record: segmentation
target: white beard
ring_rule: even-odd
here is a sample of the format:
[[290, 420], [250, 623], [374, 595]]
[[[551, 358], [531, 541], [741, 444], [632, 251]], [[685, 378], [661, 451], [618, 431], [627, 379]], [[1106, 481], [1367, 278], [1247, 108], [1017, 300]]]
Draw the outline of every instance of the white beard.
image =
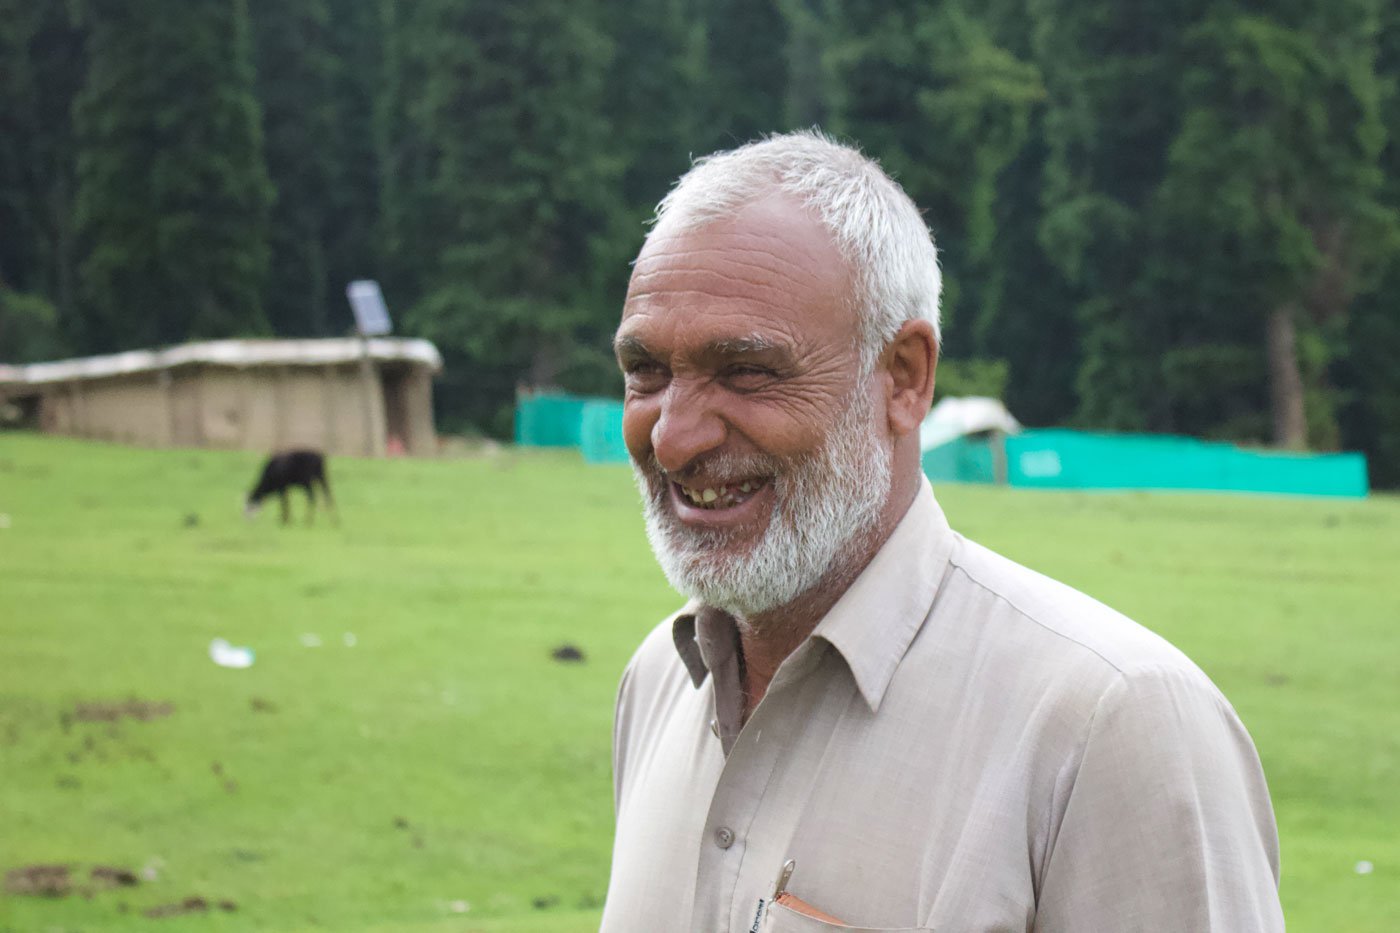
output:
[[687, 528], [673, 514], [669, 500], [669, 479], [653, 458], [645, 468], [633, 462], [633, 470], [643, 498], [648, 540], [670, 584], [681, 594], [744, 619], [788, 604], [820, 583], [832, 569], [859, 552], [874, 531], [891, 489], [892, 447], [874, 431], [873, 406], [864, 392], [857, 391], [819, 449], [794, 463], [770, 457], [718, 455], [704, 462], [711, 472], [734, 477], [771, 475], [776, 502], [771, 519], [757, 542], [748, 547], [731, 542], [731, 533]]

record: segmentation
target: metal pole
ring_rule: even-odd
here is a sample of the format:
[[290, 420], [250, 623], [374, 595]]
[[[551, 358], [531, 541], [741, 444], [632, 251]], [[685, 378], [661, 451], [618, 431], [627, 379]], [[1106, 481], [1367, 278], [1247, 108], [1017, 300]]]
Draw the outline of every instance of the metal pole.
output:
[[359, 359], [361, 375], [362, 399], [364, 414], [365, 454], [370, 457], [376, 457], [380, 453], [376, 440], [376, 422], [375, 411], [376, 399], [375, 384], [376, 380], [370, 355], [368, 338], [362, 332], [359, 336], [360, 344], [360, 355]]

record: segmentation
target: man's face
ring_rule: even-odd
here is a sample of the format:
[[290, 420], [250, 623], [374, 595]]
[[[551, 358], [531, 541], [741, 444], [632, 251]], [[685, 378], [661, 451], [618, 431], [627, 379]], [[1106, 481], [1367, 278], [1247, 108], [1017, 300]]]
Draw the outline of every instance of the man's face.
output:
[[860, 544], [862, 533], [872, 530], [889, 492], [891, 443], [873, 381], [859, 372], [858, 322], [851, 308], [850, 274], [824, 228], [793, 202], [775, 196], [750, 205], [739, 216], [686, 232], [654, 234], [636, 263], [615, 343], [626, 379], [624, 434], [646, 505], [648, 534], [662, 567], [675, 588], [710, 605], [747, 616], [783, 606], [818, 583]]

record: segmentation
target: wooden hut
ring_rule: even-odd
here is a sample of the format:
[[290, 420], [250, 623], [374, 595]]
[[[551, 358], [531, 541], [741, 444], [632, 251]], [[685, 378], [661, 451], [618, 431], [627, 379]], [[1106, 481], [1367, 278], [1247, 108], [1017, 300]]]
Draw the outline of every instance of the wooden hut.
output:
[[335, 338], [295, 340], [223, 340], [86, 358], [13, 366], [0, 365], [0, 401], [7, 401], [40, 431], [153, 446], [179, 446], [269, 450], [311, 446], [331, 454], [380, 456], [390, 452], [433, 456], [437, 449], [431, 406], [431, 381], [443, 366], [438, 350], [427, 340], [395, 338]]

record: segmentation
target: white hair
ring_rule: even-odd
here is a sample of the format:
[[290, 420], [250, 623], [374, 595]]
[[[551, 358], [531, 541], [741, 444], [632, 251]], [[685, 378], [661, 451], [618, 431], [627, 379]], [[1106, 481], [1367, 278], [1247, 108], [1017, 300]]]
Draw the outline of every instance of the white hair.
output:
[[696, 228], [732, 215], [747, 204], [774, 192], [789, 195], [817, 215], [852, 272], [856, 307], [860, 323], [862, 369], [868, 374], [902, 325], [911, 320], [927, 319], [941, 348], [939, 313], [941, 277], [933, 238], [914, 202], [872, 159], [814, 129], [777, 135], [698, 159], [657, 206], [655, 224], [647, 239], [664, 230], [673, 233]]

